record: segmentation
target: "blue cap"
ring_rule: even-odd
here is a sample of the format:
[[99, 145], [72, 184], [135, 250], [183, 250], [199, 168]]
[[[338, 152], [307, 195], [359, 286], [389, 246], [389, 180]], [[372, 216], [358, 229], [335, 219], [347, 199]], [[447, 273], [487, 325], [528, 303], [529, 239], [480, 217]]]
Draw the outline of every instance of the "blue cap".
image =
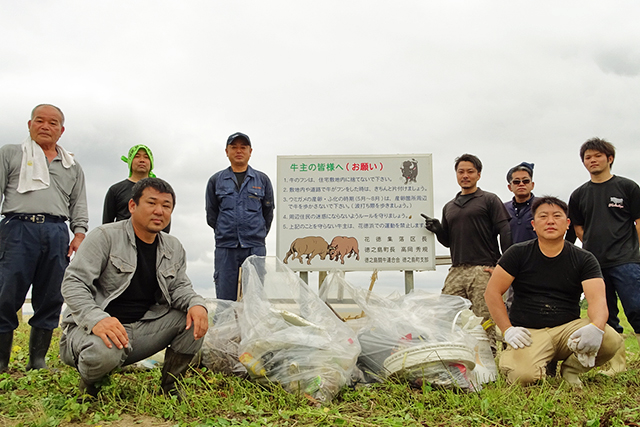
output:
[[227, 145], [229, 145], [233, 143], [236, 139], [240, 138], [245, 140], [247, 145], [251, 146], [251, 142], [249, 137], [245, 134], [240, 132], [236, 132], [228, 137], [227, 141]]
[[522, 162], [521, 163], [513, 167], [508, 171], [507, 176], [507, 182], [510, 182], [510, 179], [512, 175], [515, 171], [516, 169], [524, 167], [528, 171], [531, 178], [533, 178], [533, 175], [534, 163]]

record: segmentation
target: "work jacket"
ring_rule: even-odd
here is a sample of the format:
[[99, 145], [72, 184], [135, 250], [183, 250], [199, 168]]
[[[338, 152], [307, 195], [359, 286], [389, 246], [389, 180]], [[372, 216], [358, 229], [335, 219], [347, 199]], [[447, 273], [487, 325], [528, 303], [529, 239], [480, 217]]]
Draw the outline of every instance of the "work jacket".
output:
[[215, 230], [215, 237], [216, 247], [227, 248], [248, 248], [265, 246], [265, 239], [269, 231], [273, 218], [274, 202], [272, 185], [267, 175], [248, 166], [244, 180], [238, 191], [236, 176], [230, 167], [215, 174], [209, 180], [206, 191], [206, 203], [207, 223]]
[[[62, 285], [62, 291], [67, 307], [63, 316], [62, 326], [64, 330], [70, 325], [76, 324], [88, 334], [99, 321], [110, 316], [105, 310], [109, 303], [122, 294], [129, 285], [137, 267], [137, 251], [133, 226], [130, 219], [103, 225], [90, 232], [83, 241], [65, 273]], [[191, 282], [186, 273], [186, 255], [183, 247], [176, 237], [161, 232], [157, 235], [158, 243], [157, 250], [156, 275], [161, 293], [158, 303], [152, 305], [140, 321], [157, 319], [169, 312], [172, 308], [186, 312], [195, 305], [206, 307], [204, 299], [193, 290]]]

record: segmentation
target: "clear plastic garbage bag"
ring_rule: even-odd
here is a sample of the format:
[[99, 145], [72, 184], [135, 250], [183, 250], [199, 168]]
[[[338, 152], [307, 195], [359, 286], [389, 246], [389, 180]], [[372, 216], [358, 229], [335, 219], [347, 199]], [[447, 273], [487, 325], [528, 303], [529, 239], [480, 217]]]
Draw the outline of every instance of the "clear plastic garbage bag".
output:
[[321, 402], [329, 402], [349, 380], [356, 363], [360, 348], [354, 332], [332, 312], [330, 308], [292, 271], [276, 258], [251, 256], [242, 264], [243, 315], [238, 319], [241, 331], [240, 354], [239, 358], [253, 379], [280, 383], [288, 392], [306, 394]]
[[234, 301], [207, 299], [206, 303], [209, 315], [209, 322], [210, 326], [205, 336], [201, 350], [201, 364], [212, 371], [230, 375], [247, 376], [247, 370], [239, 360], [240, 328], [238, 319], [242, 314], [242, 304]]
[[338, 294], [349, 295], [366, 315], [367, 321], [358, 332], [361, 351], [358, 362], [361, 369], [368, 375], [379, 380], [384, 380], [390, 377], [402, 377], [418, 387], [425, 382], [438, 386], [450, 388], [474, 389], [471, 373], [475, 366], [475, 357], [473, 349], [477, 341], [474, 337], [463, 331], [462, 317], [458, 313], [467, 311], [471, 305], [470, 301], [461, 297], [416, 291], [403, 295], [383, 297], [367, 290], [357, 288], [347, 282], [341, 272], [330, 272], [321, 288], [320, 297], [326, 301], [335, 301]]

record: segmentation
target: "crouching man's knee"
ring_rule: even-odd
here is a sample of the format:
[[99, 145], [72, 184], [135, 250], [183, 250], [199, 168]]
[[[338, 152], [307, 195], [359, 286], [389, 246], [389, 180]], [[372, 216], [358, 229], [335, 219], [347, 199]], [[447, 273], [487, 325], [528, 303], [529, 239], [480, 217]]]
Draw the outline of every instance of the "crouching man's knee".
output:
[[185, 329], [187, 313], [172, 308], [166, 315], [154, 322], [153, 327], [162, 331], [163, 341], [166, 343], [163, 348], [170, 345], [173, 350], [182, 354], [194, 354], [198, 352], [202, 345], [203, 339], [194, 339], [194, 326], [188, 329]]
[[68, 365], [76, 367], [82, 379], [90, 383], [94, 383], [105, 376], [114, 369], [123, 365], [130, 350], [126, 347], [122, 349], [118, 349], [115, 345], [108, 349], [102, 339], [92, 334], [87, 334], [77, 328], [71, 330], [66, 332], [60, 340], [60, 353], [62, 361]]
[[613, 328], [607, 324], [605, 327], [605, 333], [599, 350], [596, 357], [595, 365], [600, 366], [612, 359], [621, 346], [624, 346], [624, 342], [620, 335]]
[[171, 348], [177, 352], [184, 354], [196, 354], [201, 348], [204, 340], [200, 339], [196, 340], [191, 329], [187, 330], [183, 330], [172, 340], [171, 344]]
[[516, 350], [509, 348], [500, 355], [499, 368], [502, 375], [504, 375], [509, 383], [519, 383], [523, 385], [528, 385], [536, 382], [542, 379], [546, 376], [546, 364], [541, 361], [533, 361], [529, 356], [528, 348]]
[[500, 369], [501, 373], [506, 376], [507, 381], [511, 384], [515, 383], [519, 383], [522, 385], [529, 385], [537, 382], [545, 377], [545, 369], [533, 366], [519, 366], [517, 365], [513, 368], [505, 368], [501, 366]]

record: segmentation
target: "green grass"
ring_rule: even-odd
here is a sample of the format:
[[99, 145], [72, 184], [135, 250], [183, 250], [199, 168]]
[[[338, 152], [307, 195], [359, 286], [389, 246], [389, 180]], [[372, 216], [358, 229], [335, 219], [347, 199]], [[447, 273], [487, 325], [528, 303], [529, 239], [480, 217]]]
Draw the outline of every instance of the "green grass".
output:
[[116, 371], [106, 380], [97, 400], [77, 403], [78, 372], [59, 362], [57, 347], [59, 336], [57, 332], [48, 355], [49, 365], [58, 371], [25, 371], [29, 327], [23, 325], [16, 331], [10, 373], [0, 374], [0, 426], [109, 425], [132, 417], [138, 421], [127, 425], [136, 425], [144, 420], [182, 426], [493, 426], [614, 426], [635, 425], [640, 419], [640, 388], [638, 344], [625, 318], [626, 333], [631, 336], [626, 340], [630, 370], [611, 379], [592, 370], [583, 377], [585, 388], [581, 391], [572, 389], [559, 378], [552, 378], [533, 386], [508, 385], [501, 379], [475, 394], [432, 389], [427, 385], [420, 389], [414, 389], [403, 383], [387, 383], [342, 390], [333, 402], [323, 406], [306, 397], [289, 394], [276, 385], [263, 386], [243, 379], [214, 374], [204, 369], [192, 370], [184, 381], [188, 397], [181, 402], [159, 394], [160, 369], [149, 370]]

